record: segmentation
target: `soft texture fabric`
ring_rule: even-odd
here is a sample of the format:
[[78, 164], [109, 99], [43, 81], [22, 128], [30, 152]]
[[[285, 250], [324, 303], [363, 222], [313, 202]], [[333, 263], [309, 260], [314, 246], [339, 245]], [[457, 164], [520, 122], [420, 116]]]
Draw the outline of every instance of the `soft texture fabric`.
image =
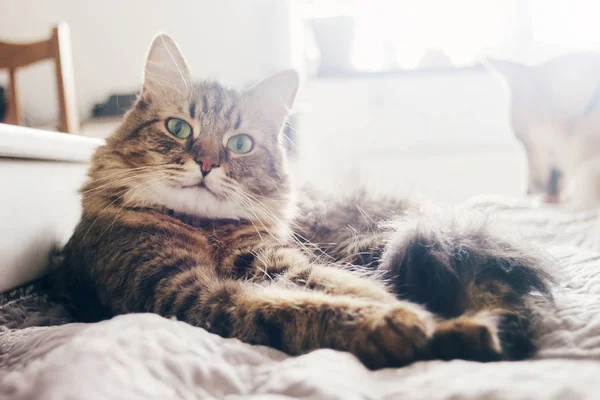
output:
[[350, 354], [328, 350], [318, 350], [299, 357], [290, 357], [271, 349], [248, 345], [235, 339], [225, 339], [184, 323], [149, 314], [125, 315], [95, 324], [72, 323], [49, 327], [31, 326], [59, 324], [69, 321], [69, 315], [60, 305], [52, 303], [34, 286], [0, 296], [0, 322], [6, 325], [0, 332], [0, 398], [10, 400], [33, 399], [158, 399], [235, 398], [372, 399], [490, 399], [596, 399], [600, 390], [600, 237], [600, 211], [571, 214], [553, 210], [533, 210], [515, 203], [502, 205], [496, 202], [478, 206], [494, 209], [499, 218], [510, 220], [553, 255], [560, 265], [559, 284], [554, 290], [555, 310], [542, 316], [537, 322], [540, 351], [534, 359], [519, 362], [479, 363], [456, 360], [419, 362], [404, 368], [371, 372]]

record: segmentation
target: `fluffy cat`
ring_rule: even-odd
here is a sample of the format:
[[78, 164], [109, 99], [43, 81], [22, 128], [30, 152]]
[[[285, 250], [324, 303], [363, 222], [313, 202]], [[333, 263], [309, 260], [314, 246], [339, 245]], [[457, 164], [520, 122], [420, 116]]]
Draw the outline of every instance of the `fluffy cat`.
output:
[[492, 69], [500, 73], [510, 88], [511, 105], [510, 110], [512, 127], [516, 137], [522, 142], [526, 153], [528, 165], [528, 193], [533, 194], [545, 194], [550, 201], [562, 203], [573, 210], [587, 209], [600, 206], [600, 53], [576, 53], [556, 57], [540, 65], [528, 66], [509, 61], [491, 60], [487, 63]]
[[234, 337], [249, 343], [271, 346], [294, 356], [322, 347], [352, 352], [369, 368], [398, 367], [417, 360], [462, 358], [483, 361], [524, 358], [533, 351], [530, 299], [536, 293], [549, 294], [549, 278], [542, 268], [545, 259], [517, 244], [491, 234], [485, 221], [440, 221], [427, 219], [403, 201], [391, 199], [372, 200], [360, 193], [335, 203], [306, 192], [294, 203], [280, 133], [298, 88], [298, 75], [292, 71], [282, 72], [241, 93], [212, 82], [193, 83], [186, 63], [173, 39], [161, 34], [153, 42], [147, 59], [143, 91], [119, 128], [95, 154], [82, 195], [82, 219], [63, 252], [63, 261], [52, 277], [58, 292], [69, 296], [81, 320], [97, 320], [124, 313], [151, 312], [182, 320], [225, 337]]

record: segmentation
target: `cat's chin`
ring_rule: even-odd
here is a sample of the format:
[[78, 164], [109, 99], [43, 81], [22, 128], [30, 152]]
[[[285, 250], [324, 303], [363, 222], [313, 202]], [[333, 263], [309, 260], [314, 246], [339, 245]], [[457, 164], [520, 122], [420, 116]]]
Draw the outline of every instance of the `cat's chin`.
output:
[[133, 191], [128, 197], [127, 202], [131, 201], [141, 205], [159, 208], [165, 208], [173, 210], [180, 213], [203, 218], [220, 219], [249, 219], [247, 213], [236, 203], [229, 199], [219, 195], [204, 184], [200, 183], [192, 186], [178, 186], [180, 187], [159, 184], [150, 186], [146, 190], [137, 192]]
[[206, 191], [212, 195], [217, 198], [222, 199], [223, 196], [221, 196], [212, 190], [206, 185], [205, 181], [200, 181], [202, 182], [192, 185], [188, 185], [180, 187], [183, 189], [188, 189], [200, 191]]

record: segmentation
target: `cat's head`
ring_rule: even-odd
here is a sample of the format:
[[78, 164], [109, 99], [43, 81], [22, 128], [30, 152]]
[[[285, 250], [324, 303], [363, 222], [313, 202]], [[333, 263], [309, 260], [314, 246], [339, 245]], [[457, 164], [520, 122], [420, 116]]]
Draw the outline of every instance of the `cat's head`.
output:
[[502, 76], [507, 83], [510, 90], [510, 115], [513, 131], [517, 139], [523, 144], [527, 158], [528, 170], [528, 193], [561, 196], [568, 184], [572, 182], [581, 169], [594, 158], [600, 156], [600, 54], [590, 53], [580, 53], [561, 56], [539, 65], [530, 66], [502, 60], [489, 60], [488, 65]]
[[[273, 217], [282, 218], [289, 208], [290, 186], [282, 140], [282, 128], [295, 97], [299, 83], [296, 71], [285, 71], [266, 80], [245, 91], [238, 92], [211, 81], [194, 83], [188, 67], [178, 47], [170, 37], [160, 34], [152, 43], [146, 62], [143, 89], [136, 103], [126, 115], [123, 124], [95, 155], [90, 174], [92, 181], [83, 189], [102, 196], [109, 196], [128, 206], [165, 208], [189, 215], [209, 218], [264, 219], [270, 213]], [[95, 186], [104, 189], [93, 192]]]

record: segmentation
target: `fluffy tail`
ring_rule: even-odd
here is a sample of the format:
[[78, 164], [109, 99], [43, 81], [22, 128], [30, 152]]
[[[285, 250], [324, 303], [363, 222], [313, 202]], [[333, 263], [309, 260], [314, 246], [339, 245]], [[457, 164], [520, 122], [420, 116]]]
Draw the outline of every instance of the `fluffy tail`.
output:
[[[393, 223], [395, 232], [384, 252], [380, 267], [391, 281], [398, 297], [424, 304], [432, 311], [446, 318], [469, 318], [465, 324], [492, 325], [490, 334], [499, 336], [498, 358], [519, 359], [529, 356], [535, 349], [531, 322], [533, 313], [532, 302], [535, 298], [551, 299], [552, 275], [547, 271], [555, 263], [544, 253], [505, 234], [496, 233], [494, 222], [480, 215], [470, 213], [447, 220], [421, 216], [405, 217]], [[444, 346], [449, 347], [446, 336]]]

